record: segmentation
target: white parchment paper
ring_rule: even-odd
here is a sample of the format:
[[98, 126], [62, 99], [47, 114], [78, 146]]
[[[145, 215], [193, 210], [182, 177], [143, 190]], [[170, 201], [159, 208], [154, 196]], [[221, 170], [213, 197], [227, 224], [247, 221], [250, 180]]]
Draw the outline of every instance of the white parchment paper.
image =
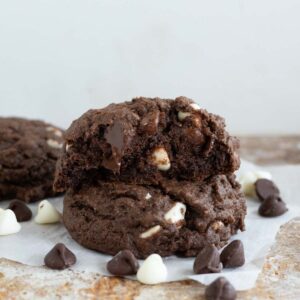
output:
[[[289, 166], [261, 168], [243, 161], [240, 173], [254, 169], [260, 169], [267, 170], [271, 172], [276, 183], [280, 187], [283, 199], [287, 203], [289, 210], [285, 215], [274, 218], [262, 218], [258, 214], [259, 201], [254, 199], [247, 199], [248, 211], [246, 219], [246, 231], [235, 235], [232, 239], [241, 239], [244, 243], [246, 263], [243, 267], [234, 269], [223, 269], [222, 274], [233, 284], [237, 290], [243, 290], [252, 288], [262, 267], [263, 261], [271, 245], [274, 243], [276, 234], [281, 226], [293, 218], [300, 215], [300, 166]], [[72, 240], [62, 224], [44, 225], [35, 224], [33, 220], [29, 222], [22, 223], [22, 228], [20, 232], [14, 235], [6, 236], [0, 236], [0, 256], [26, 264], [37, 266], [43, 265], [43, 260], [45, 255], [56, 243], [61, 242], [71, 249], [77, 256], [77, 264], [71, 268], [73, 269], [97, 272], [104, 275], [109, 275], [106, 270], [106, 262], [112, 257], [86, 249], [82, 247]], [[192, 270], [194, 258], [185, 258], [170, 257], [164, 259], [168, 270], [168, 281], [180, 280], [190, 278], [205, 284], [209, 284], [221, 274], [194, 275]], [[62, 198], [56, 198], [50, 201], [57, 207], [59, 211], [62, 211]], [[30, 206], [35, 216], [37, 209], [37, 204], [31, 204]], [[0, 208], [7, 208], [8, 201], [0, 202]]]

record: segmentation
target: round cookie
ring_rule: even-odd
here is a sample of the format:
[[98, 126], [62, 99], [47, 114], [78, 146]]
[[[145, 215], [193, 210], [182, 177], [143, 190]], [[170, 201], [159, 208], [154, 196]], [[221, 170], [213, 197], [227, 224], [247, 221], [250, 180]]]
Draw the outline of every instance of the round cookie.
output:
[[246, 212], [245, 200], [240, 190], [240, 186], [235, 180], [234, 176], [219, 175], [206, 180], [201, 183], [185, 181], [179, 182], [175, 180], [163, 180], [158, 187], [142, 185], [128, 184], [122, 182], [100, 181], [92, 185], [83, 185], [80, 190], [76, 191], [69, 190], [65, 196], [63, 217], [65, 225], [74, 240], [86, 247], [108, 254], [114, 255], [121, 250], [127, 249], [132, 251], [137, 258], [144, 258], [153, 253], [157, 253], [163, 256], [175, 255], [186, 256], [196, 256], [203, 247], [208, 244], [213, 244], [220, 248], [227, 242], [229, 238], [239, 230], [244, 230], [244, 219]]
[[129, 102], [108, 105], [107, 108], [90, 110], [73, 123], [67, 131], [65, 137], [66, 146], [59, 161], [54, 186], [57, 191], [64, 191], [70, 188], [76, 188], [93, 177], [103, 175], [108, 179], [137, 184], [156, 184], [163, 179], [190, 180], [201, 180], [215, 175], [233, 173], [239, 166], [240, 162], [237, 152], [239, 145], [238, 140], [227, 133], [223, 118], [209, 113], [187, 98], [179, 97], [174, 100], [155, 98], [137, 98]]
[[40, 121], [17, 118], [6, 118], [2, 117], [0, 120], [0, 200], [17, 198], [26, 202], [31, 202], [55, 195], [53, 188], [53, 183], [56, 163], [63, 146], [63, 131], [54, 126]]

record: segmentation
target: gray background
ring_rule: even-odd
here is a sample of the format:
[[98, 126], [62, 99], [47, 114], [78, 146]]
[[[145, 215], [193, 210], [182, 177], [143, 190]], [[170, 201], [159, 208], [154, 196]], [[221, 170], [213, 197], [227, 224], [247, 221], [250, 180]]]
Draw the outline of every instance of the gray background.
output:
[[300, 123], [300, 17], [300, 0], [245, 0], [211, 1], [203, 0], [188, 1], [166, 0], [162, 1], [124, 0], [50, 0], [0, 0], [0, 114], [25, 116], [45, 119], [65, 127], [75, 118], [91, 107], [100, 107], [112, 101], [117, 102], [139, 95], [170, 97], [185, 95], [195, 99], [202, 106], [226, 117], [230, 130], [237, 134], [254, 133], [299, 133]]

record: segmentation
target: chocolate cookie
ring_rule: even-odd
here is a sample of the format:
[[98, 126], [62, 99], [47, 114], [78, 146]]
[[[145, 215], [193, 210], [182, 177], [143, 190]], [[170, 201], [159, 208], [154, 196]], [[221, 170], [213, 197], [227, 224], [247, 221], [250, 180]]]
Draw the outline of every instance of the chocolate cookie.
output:
[[219, 248], [223, 246], [234, 233], [244, 229], [244, 219], [246, 212], [245, 200], [240, 190], [240, 186], [235, 180], [234, 176], [219, 175], [205, 180], [201, 183], [186, 181], [179, 182], [175, 180], [162, 180], [158, 186], [140, 185], [109, 181], [100, 181], [92, 185], [84, 185], [77, 191], [69, 190], [65, 196], [63, 218], [65, 226], [76, 241], [86, 247], [105, 253], [113, 255], [124, 249], [130, 250], [138, 258], [144, 258], [153, 253], [157, 253], [164, 257], [174, 254], [182, 256], [196, 256], [203, 247], [208, 244], [213, 244]]
[[28, 202], [38, 200], [55, 195], [52, 187], [54, 178], [55, 166], [63, 145], [63, 134], [62, 130], [41, 121], [29, 120], [18, 118], [0, 118], [0, 200], [16, 198]]
[[179, 97], [174, 100], [154, 98], [136, 98], [131, 101], [118, 104], [112, 104], [103, 109], [90, 110], [72, 123], [65, 136], [66, 146], [59, 161], [54, 186], [57, 191], [63, 191], [69, 188], [77, 188], [82, 183], [101, 176], [107, 179], [124, 181], [128, 183], [139, 184], [158, 184], [162, 179], [191, 180], [202, 180], [214, 175], [233, 173], [239, 166], [240, 162], [237, 152], [239, 145], [238, 140], [232, 137], [226, 132], [224, 120], [220, 117], [209, 113], [187, 98]]

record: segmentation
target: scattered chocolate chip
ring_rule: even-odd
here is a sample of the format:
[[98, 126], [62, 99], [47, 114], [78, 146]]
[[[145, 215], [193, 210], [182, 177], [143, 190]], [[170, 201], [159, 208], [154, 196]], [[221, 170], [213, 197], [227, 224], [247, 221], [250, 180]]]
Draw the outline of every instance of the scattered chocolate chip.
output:
[[256, 181], [255, 186], [256, 193], [259, 199], [262, 201], [266, 200], [268, 197], [273, 196], [279, 196], [280, 192], [278, 188], [273, 181], [266, 179], [260, 179]]
[[121, 251], [112, 258], [107, 264], [107, 270], [112, 274], [117, 276], [134, 275], [138, 272], [139, 264], [137, 260], [131, 251], [127, 250], [122, 250], [124, 251]]
[[278, 196], [274, 195], [269, 197], [265, 200], [263, 202], [259, 208], [259, 214], [264, 217], [274, 217], [282, 215], [286, 212], [288, 211], [288, 210], [284, 201]]
[[45, 256], [44, 260], [45, 264], [48, 268], [59, 270], [62, 270], [67, 268], [75, 264], [76, 262], [76, 257], [64, 244], [60, 243], [59, 243], [54, 246], [54, 248]]
[[32, 217], [32, 212], [28, 206], [22, 201], [18, 200], [15, 200], [11, 201], [8, 207], [8, 209], [12, 210], [15, 214], [18, 222], [22, 222], [29, 221]]
[[222, 252], [220, 256], [220, 259], [225, 269], [226, 268], [231, 268], [243, 266], [245, 262], [244, 249], [242, 242], [239, 240], [235, 240], [225, 247]]
[[208, 286], [205, 291], [205, 299], [208, 300], [234, 300], [237, 298], [237, 294], [235, 289], [227, 279], [223, 277], [220, 277], [217, 279]]
[[208, 245], [201, 250], [195, 259], [193, 269], [196, 274], [218, 273], [222, 270], [222, 265], [220, 262], [220, 256], [218, 251], [216, 247], [212, 245]]

